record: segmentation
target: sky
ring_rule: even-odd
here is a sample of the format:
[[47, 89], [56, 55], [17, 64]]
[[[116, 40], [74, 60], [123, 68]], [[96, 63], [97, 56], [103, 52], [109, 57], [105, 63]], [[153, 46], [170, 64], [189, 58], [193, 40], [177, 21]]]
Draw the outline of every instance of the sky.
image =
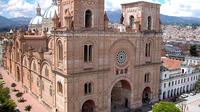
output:
[[[42, 9], [42, 14], [46, 8], [51, 5], [52, 0], [0, 0], [0, 15], [8, 18], [19, 17], [33, 17], [35, 14], [35, 9], [36, 3], [37, 1], [40, 5]], [[143, 0], [146, 1], [154, 3], [158, 3], [161, 4], [161, 14], [163, 14], [173, 16], [193, 17], [197, 17], [200, 18], [200, 0]], [[137, 1], [142, 1], [140, 0], [105, 0], [105, 7], [106, 11], [111, 11], [118, 10], [121, 8], [120, 4], [125, 3]]]

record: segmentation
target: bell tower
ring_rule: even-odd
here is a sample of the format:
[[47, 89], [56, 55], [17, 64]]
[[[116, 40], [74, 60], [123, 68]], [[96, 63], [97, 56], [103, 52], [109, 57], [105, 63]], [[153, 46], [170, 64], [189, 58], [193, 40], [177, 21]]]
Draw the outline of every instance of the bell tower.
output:
[[[61, 27], [67, 27], [72, 26], [74, 30], [104, 30], [104, 0], [61, 0], [61, 2], [59, 6], [60, 12]], [[71, 23], [68, 22], [70, 21]]]
[[124, 4], [122, 4], [122, 8], [123, 18], [122, 25], [123, 23], [126, 27], [132, 29], [130, 30], [134, 32], [143, 31], [154, 31], [159, 32], [160, 30], [160, 4], [157, 4], [141, 1], [137, 2], [130, 3]]

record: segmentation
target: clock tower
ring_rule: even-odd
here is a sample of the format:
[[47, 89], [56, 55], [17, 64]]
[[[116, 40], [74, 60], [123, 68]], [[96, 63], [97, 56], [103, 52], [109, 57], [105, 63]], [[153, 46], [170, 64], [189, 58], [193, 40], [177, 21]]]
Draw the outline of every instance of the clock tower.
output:
[[60, 12], [61, 16], [60, 14], [61, 27], [66, 27], [70, 29], [77, 30], [104, 30], [104, 0], [61, 0], [59, 8]]

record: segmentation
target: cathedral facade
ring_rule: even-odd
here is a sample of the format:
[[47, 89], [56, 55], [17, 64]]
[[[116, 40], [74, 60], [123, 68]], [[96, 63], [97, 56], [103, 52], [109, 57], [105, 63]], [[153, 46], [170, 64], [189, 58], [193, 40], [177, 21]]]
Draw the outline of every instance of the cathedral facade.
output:
[[53, 24], [50, 35], [43, 24], [41, 30], [34, 31], [26, 31], [22, 28], [18, 31], [13, 30], [12, 38], [8, 41], [4, 42], [5, 53], [4, 51], [3, 62], [4, 66], [15, 80], [20, 82], [26, 89], [42, 103], [53, 112], [121, 112], [139, 108], [144, 105], [155, 102], [159, 100], [161, 53], [161, 43], [162, 41], [160, 27], [160, 5], [146, 2], [138, 2], [122, 4], [122, 8], [121, 25], [127, 30], [122, 32], [118, 29], [109, 28], [109, 19], [106, 14], [104, 8], [104, 0], [81, 0], [77, 1], [73, 0], [54, 0], [52, 1], [58, 5], [58, 12], [55, 12], [51, 19]]

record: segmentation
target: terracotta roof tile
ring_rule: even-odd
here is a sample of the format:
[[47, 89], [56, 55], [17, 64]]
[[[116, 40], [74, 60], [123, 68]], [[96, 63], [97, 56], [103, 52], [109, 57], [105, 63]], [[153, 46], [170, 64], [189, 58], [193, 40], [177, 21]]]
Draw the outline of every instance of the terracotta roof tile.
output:
[[173, 69], [179, 69], [181, 65], [183, 62], [183, 61], [172, 59], [170, 59], [166, 57], [162, 57], [161, 60], [163, 63], [162, 65], [168, 69], [172, 70]]

